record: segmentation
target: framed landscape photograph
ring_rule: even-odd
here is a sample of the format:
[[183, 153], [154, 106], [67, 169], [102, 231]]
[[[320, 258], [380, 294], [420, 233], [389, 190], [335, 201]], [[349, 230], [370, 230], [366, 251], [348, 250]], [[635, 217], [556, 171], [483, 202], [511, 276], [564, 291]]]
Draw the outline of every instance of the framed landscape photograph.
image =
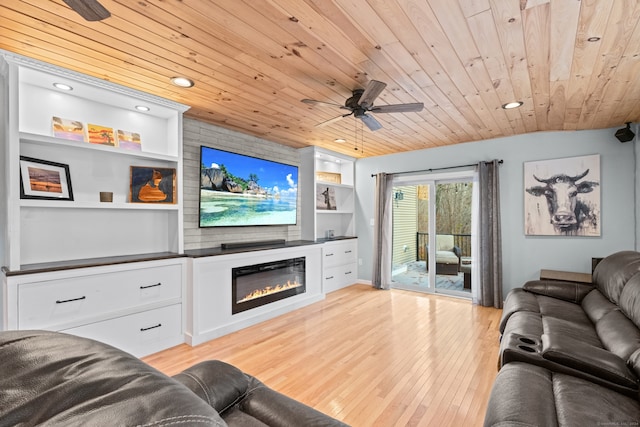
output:
[[69, 170], [69, 165], [21, 156], [20, 159], [20, 195], [21, 199], [63, 200], [73, 201], [73, 196]]
[[176, 197], [176, 168], [162, 168], [135, 166], [131, 166], [130, 171], [130, 190], [129, 201], [132, 203], [151, 203], [174, 204], [177, 202]]

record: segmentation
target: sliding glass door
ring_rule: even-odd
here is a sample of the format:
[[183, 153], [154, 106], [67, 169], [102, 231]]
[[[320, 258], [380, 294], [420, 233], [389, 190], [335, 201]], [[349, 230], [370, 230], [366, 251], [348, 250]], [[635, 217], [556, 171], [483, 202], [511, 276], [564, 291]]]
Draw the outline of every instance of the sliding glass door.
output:
[[440, 293], [467, 298], [471, 298], [472, 239], [473, 171], [444, 174], [406, 177], [400, 177], [394, 180], [393, 197], [393, 210], [392, 287], [425, 292]]

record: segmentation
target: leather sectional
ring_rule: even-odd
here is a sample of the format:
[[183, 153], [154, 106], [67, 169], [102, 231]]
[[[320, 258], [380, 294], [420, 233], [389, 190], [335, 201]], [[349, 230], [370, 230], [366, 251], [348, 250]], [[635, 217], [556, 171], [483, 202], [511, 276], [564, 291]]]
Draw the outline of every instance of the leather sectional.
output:
[[108, 345], [91, 340], [61, 333], [40, 331], [9, 331], [0, 333], [0, 427], [20, 425], [101, 426], [239, 426], [247, 427], [284, 426], [346, 426], [340, 422], [269, 388], [255, 378], [222, 361], [208, 361], [195, 365], [172, 378], [165, 375], [131, 355]]
[[622, 251], [604, 258], [594, 270], [591, 284], [546, 280], [529, 281], [521, 288], [514, 289], [507, 295], [500, 324], [501, 339], [499, 358], [499, 372], [492, 390], [485, 418], [485, 426], [574, 426], [597, 425], [638, 425], [640, 418], [639, 383], [640, 371], [640, 252]]

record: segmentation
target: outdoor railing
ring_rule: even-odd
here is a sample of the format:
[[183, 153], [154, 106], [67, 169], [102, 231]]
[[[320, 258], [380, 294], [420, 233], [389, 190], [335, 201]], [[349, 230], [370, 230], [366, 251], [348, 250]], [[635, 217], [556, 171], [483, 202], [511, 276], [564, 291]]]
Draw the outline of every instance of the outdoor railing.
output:
[[[471, 257], [471, 234], [463, 234], [443, 233], [440, 234], [448, 234], [454, 236], [454, 245], [459, 247], [461, 250], [461, 257]], [[418, 232], [416, 237], [417, 241], [416, 251], [417, 249], [416, 258], [418, 260], [426, 260], [426, 255], [425, 251], [428, 244], [429, 233]]]

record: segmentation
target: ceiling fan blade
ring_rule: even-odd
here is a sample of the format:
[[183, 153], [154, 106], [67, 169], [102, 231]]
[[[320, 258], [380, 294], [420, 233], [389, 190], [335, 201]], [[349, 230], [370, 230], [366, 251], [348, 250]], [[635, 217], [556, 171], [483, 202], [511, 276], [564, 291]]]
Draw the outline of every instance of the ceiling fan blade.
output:
[[359, 100], [359, 105], [366, 109], [372, 107], [374, 101], [386, 86], [386, 84], [382, 82], [374, 80], [371, 80], [368, 84], [361, 96]]
[[111, 16], [110, 12], [105, 8], [96, 0], [63, 0], [66, 4], [86, 20], [89, 21], [99, 21], [107, 18]]
[[364, 114], [359, 116], [359, 117], [364, 123], [371, 131], [375, 131], [381, 129], [382, 125], [371, 115], [367, 114]]
[[408, 103], [404, 104], [398, 104], [378, 106], [369, 109], [369, 111], [376, 113], [392, 113], [413, 112], [417, 112], [421, 111], [424, 107], [424, 103]]
[[301, 102], [306, 103], [304, 104], [323, 106], [329, 106], [341, 108], [347, 108], [342, 105], [333, 103], [320, 101], [309, 99], [302, 99]]
[[315, 127], [322, 127], [336, 122], [344, 118], [349, 116], [354, 113], [348, 113], [350, 114], [346, 114], [338, 116], [323, 122], [316, 124]]

